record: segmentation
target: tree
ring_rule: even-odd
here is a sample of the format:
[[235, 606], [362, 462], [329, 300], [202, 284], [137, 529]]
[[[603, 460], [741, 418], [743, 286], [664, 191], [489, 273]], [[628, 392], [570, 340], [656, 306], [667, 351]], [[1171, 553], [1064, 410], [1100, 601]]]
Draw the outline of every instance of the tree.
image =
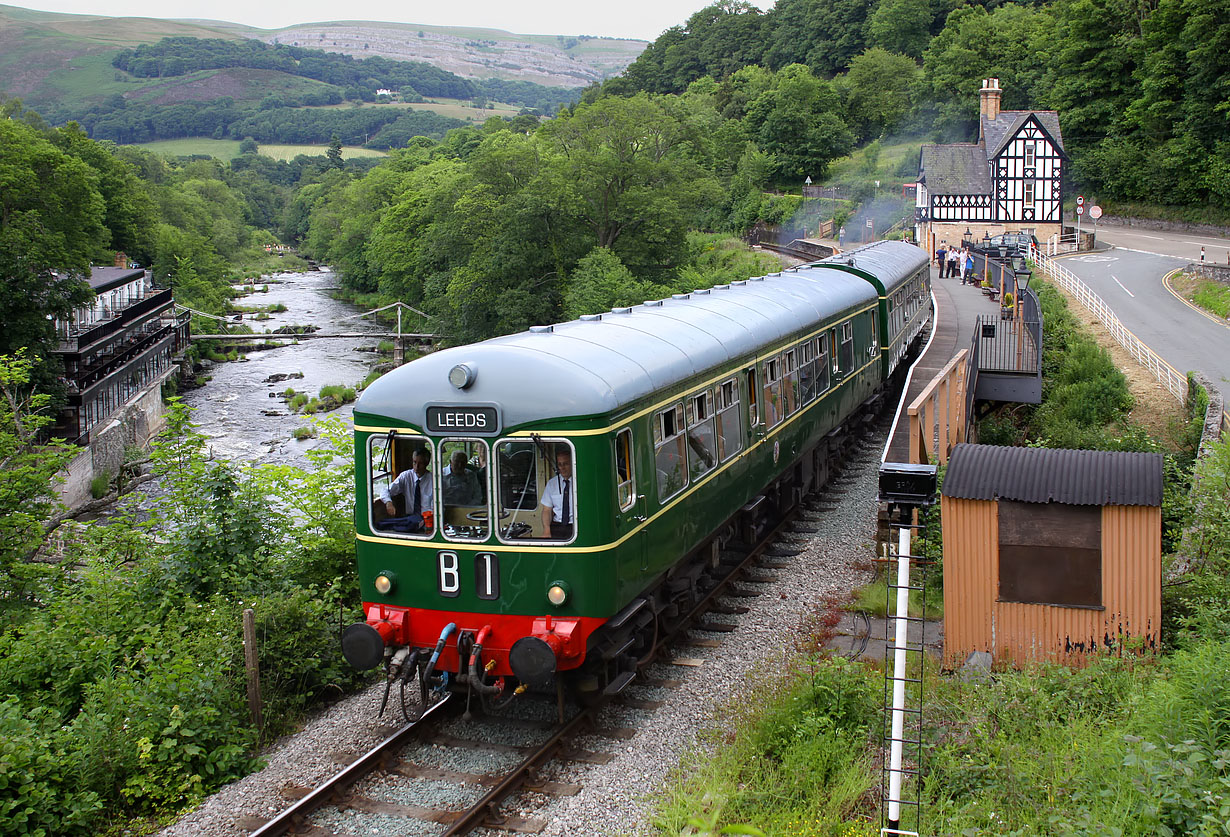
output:
[[911, 106], [910, 94], [920, 74], [917, 64], [910, 58], [903, 55], [897, 55], [875, 46], [852, 60], [848, 72], [839, 81], [846, 103], [847, 117], [854, 132], [861, 140], [892, 133], [900, 126]]
[[23, 348], [12, 354], [0, 354], [0, 612], [14, 605], [13, 597], [23, 595], [27, 575], [20, 565], [28, 555], [41, 544], [44, 536], [43, 522], [53, 515], [57, 501], [54, 489], [58, 473], [75, 456], [76, 450], [59, 440], [41, 441], [41, 431], [53, 421], [47, 414], [50, 396], [31, 392], [33, 361]]
[[867, 21], [867, 33], [869, 43], [884, 50], [917, 59], [921, 57], [931, 38], [931, 30], [936, 18], [933, 0], [881, 0]]
[[259, 145], [253, 137], [248, 136], [239, 144], [239, 152], [243, 155], [253, 155], [259, 153]]
[[342, 144], [337, 134], [333, 134], [330, 140], [328, 149], [326, 153], [326, 157], [330, 166], [339, 169], [343, 167], [342, 152]]
[[555, 120], [539, 131], [560, 155], [555, 176], [566, 213], [578, 218], [592, 233], [592, 245], [609, 248], [637, 275], [645, 276], [647, 271], [674, 270], [686, 257], [685, 232], [704, 204], [718, 196], [717, 182], [694, 162], [698, 141], [688, 126], [671, 117], [661, 105], [644, 93], [629, 99], [606, 98], [594, 104], [578, 107], [572, 118]]
[[[104, 221], [106, 205], [98, 190], [98, 174], [84, 162], [57, 149], [43, 135], [26, 124], [10, 119], [0, 119], [0, 277], [4, 278], [5, 292], [0, 298], [0, 354], [12, 354], [21, 347], [31, 347], [33, 357], [43, 352], [55, 337], [52, 317], [68, 317], [74, 309], [87, 303], [94, 296], [85, 280], [92, 257], [104, 248], [109, 237]], [[40, 386], [47, 384], [50, 373], [45, 363], [32, 372]]]
[[575, 319], [585, 314], [600, 313], [619, 306], [633, 305], [669, 292], [668, 288], [649, 282], [636, 279], [613, 252], [604, 247], [596, 247], [578, 263], [567, 283], [564, 293], [563, 316], [567, 319]]

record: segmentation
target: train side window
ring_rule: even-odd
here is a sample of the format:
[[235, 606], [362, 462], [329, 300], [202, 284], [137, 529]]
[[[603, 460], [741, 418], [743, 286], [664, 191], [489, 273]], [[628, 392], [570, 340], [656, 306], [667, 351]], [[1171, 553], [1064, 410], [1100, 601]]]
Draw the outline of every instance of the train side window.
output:
[[816, 365], [816, 389], [817, 395], [821, 395], [828, 390], [830, 381], [830, 339], [829, 334], [823, 334], [818, 339], [818, 351]]
[[368, 462], [369, 480], [369, 519], [372, 530], [384, 534], [411, 537], [429, 537], [433, 532], [435, 499], [431, 442], [424, 437], [392, 432], [381, 436], [374, 435], [369, 438]]
[[700, 478], [713, 467], [717, 460], [716, 452], [717, 448], [712, 392], [706, 390], [689, 398], [687, 404], [687, 441], [690, 479], [694, 481]]
[[486, 540], [490, 534], [487, 498], [488, 466], [487, 443], [479, 439], [454, 439], [442, 440], [440, 447], [440, 470], [441, 522], [445, 537], [450, 540]]
[[765, 424], [768, 429], [777, 425], [783, 418], [781, 384], [781, 358], [774, 357], [764, 362], [764, 378], [763, 393]]
[[655, 414], [653, 423], [658, 496], [659, 502], [662, 503], [680, 492], [688, 483], [687, 462], [685, 448], [684, 412], [682, 404], [678, 404]]
[[840, 377], [847, 370], [843, 370], [837, 348], [839, 344], [837, 328], [831, 328], [828, 333], [828, 342], [831, 349], [829, 353], [831, 364], [831, 371], [834, 378]]
[[841, 340], [839, 349], [840, 359], [840, 366], [844, 373], [848, 374], [854, 370], [854, 363], [853, 329], [852, 322], [848, 321], [841, 324]]
[[[577, 509], [577, 490], [572, 477], [577, 473], [574, 453], [570, 444], [565, 440], [518, 439], [501, 441], [495, 447], [495, 512], [498, 517], [497, 534], [502, 542], [522, 542], [526, 540], [571, 540], [576, 531]], [[550, 511], [551, 525], [543, 521], [547, 507]], [[560, 467], [561, 461], [567, 468], [567, 475]], [[560, 520], [556, 525], [557, 510]]]
[[717, 440], [719, 459], [724, 462], [742, 449], [741, 425], [738, 412], [739, 402], [737, 379], [731, 378], [717, 386]]
[[797, 412], [800, 401], [799, 396], [799, 380], [797, 354], [795, 348], [785, 352], [782, 357], [783, 369], [782, 394], [783, 395], [785, 415], [792, 415]]
[[628, 510], [635, 503], [636, 495], [634, 473], [634, 465], [631, 429], [625, 428], [617, 433], [615, 440], [615, 452], [617, 483], [617, 494], [619, 506], [622, 512]]
[[805, 405], [811, 402], [816, 396], [816, 340], [812, 339], [805, 342], [799, 348], [800, 357], [799, 376], [799, 404]]

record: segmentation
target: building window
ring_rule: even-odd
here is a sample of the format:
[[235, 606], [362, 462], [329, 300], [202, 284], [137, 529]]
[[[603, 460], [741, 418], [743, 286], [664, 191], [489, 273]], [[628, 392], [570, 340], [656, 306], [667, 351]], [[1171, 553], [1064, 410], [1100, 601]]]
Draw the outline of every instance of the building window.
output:
[[1024, 148], [1025, 160], [1025, 168], [1033, 168], [1035, 165], [1035, 147], [1033, 141], [1027, 141]]
[[1101, 507], [1032, 503], [998, 500], [998, 534], [999, 558], [998, 601], [1072, 607], [1102, 608]]
[[1024, 189], [1024, 196], [1023, 200], [1025, 208], [1033, 208], [1035, 204], [1035, 182], [1032, 180], [1026, 180], [1023, 185]]

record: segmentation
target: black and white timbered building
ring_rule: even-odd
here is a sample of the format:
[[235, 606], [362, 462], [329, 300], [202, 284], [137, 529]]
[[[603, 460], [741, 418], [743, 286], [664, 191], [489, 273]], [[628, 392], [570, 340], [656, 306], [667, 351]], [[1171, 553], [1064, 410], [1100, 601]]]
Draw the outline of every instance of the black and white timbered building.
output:
[[968, 237], [976, 240], [1006, 232], [1030, 232], [1042, 242], [1061, 233], [1061, 200], [1066, 159], [1058, 115], [1055, 111], [1000, 111], [1001, 90], [998, 79], [985, 79], [980, 94], [979, 142], [922, 146], [916, 203], [916, 231], [919, 243], [933, 251], [943, 244], [957, 245]]

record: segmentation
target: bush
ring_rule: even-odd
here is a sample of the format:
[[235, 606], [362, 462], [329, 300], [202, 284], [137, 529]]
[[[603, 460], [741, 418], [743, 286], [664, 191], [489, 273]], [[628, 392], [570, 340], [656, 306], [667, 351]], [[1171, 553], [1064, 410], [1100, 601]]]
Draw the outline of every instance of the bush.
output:
[[294, 429], [291, 434], [294, 439], [300, 441], [316, 437], [316, 433], [313, 427], [309, 426], [302, 426]]
[[105, 471], [94, 475], [90, 483], [90, 492], [92, 497], [97, 500], [105, 496], [110, 492], [112, 476], [109, 472]]
[[0, 833], [12, 835], [70, 835], [94, 833], [93, 824], [102, 808], [102, 802], [96, 793], [81, 788], [61, 747], [63, 736], [57, 734], [59, 720], [53, 711], [41, 707], [25, 712], [14, 698], [0, 702]]

